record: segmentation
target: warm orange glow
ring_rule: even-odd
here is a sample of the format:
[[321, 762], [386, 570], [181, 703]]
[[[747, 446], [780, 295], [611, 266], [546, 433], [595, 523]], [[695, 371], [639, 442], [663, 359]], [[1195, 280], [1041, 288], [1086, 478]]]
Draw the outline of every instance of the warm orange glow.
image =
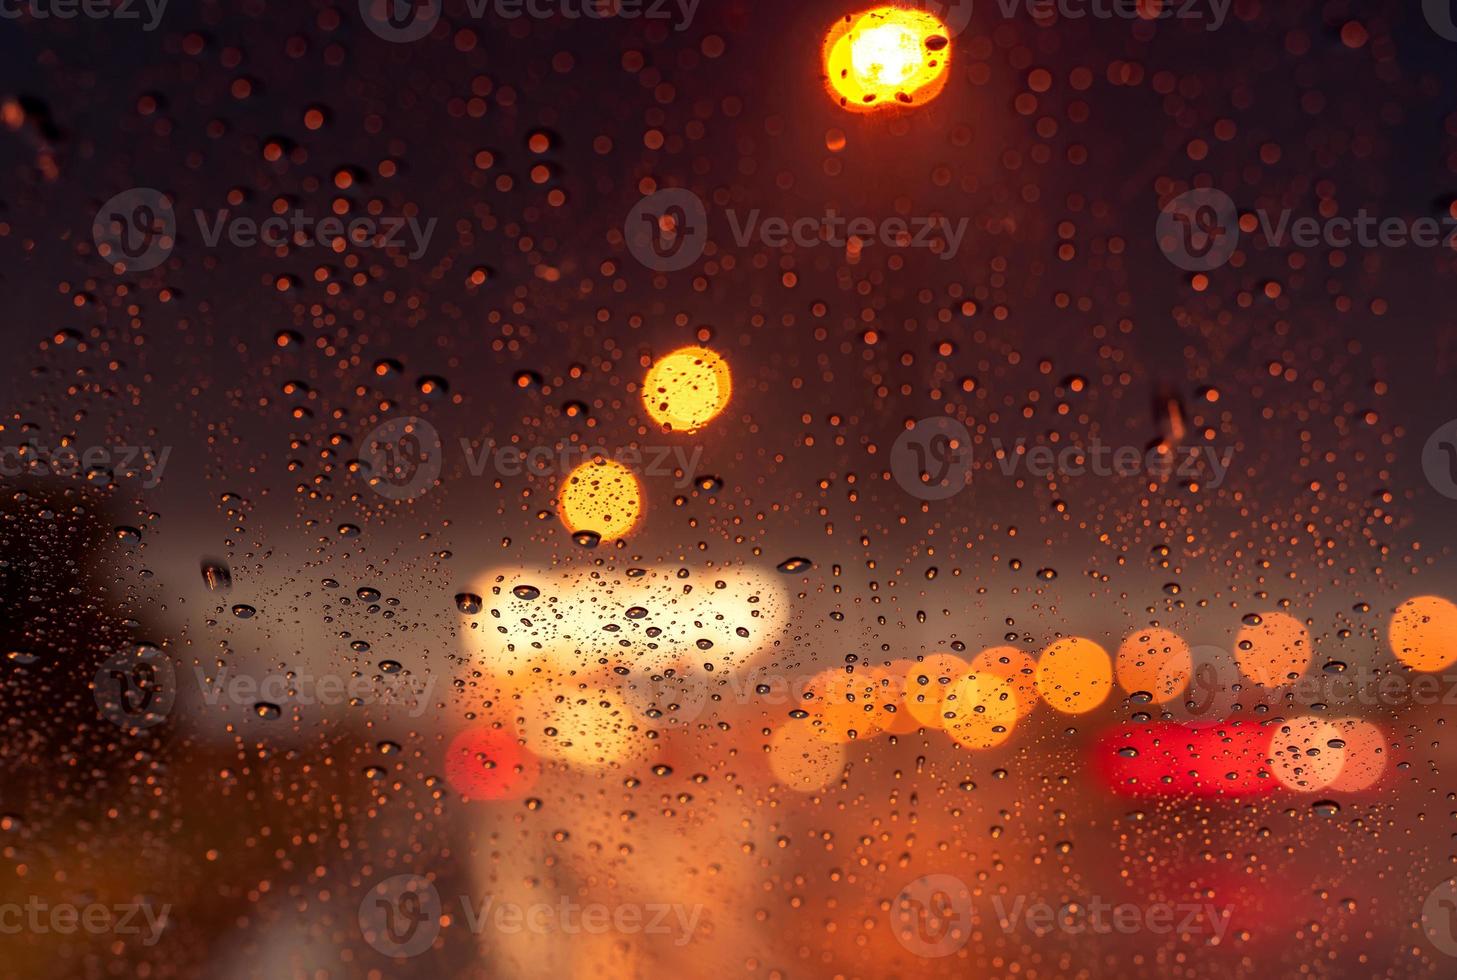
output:
[[1243, 626], [1236, 636], [1234, 652], [1241, 674], [1262, 687], [1278, 687], [1294, 682], [1308, 667], [1314, 654], [1305, 625], [1286, 613], [1262, 613], [1257, 624]]
[[806, 705], [809, 715], [810, 728], [818, 737], [831, 742], [845, 742], [854, 739], [866, 739], [880, 730], [887, 720], [884, 711], [877, 711], [875, 703], [875, 679], [868, 673], [849, 673], [842, 669], [830, 669], [819, 674], [809, 683], [808, 690], [815, 696]]
[[916, 731], [922, 724], [904, 703], [905, 687], [904, 682], [910, 665], [908, 661], [898, 660], [887, 666], [878, 666], [868, 669], [868, 675], [871, 685], [870, 697], [882, 732], [889, 735], [906, 734]]
[[1434, 596], [1420, 596], [1407, 600], [1398, 607], [1389, 625], [1388, 638], [1394, 654], [1402, 663], [1415, 670], [1426, 672], [1441, 670], [1457, 660], [1457, 606], [1445, 599]]
[[685, 347], [667, 354], [652, 364], [643, 383], [642, 395], [647, 412], [658, 425], [673, 431], [691, 432], [706, 424], [722, 412], [729, 402], [732, 390], [731, 373], [727, 362], [717, 353], [702, 347]]
[[1080, 714], [1093, 710], [1106, 699], [1112, 688], [1112, 662], [1106, 650], [1092, 640], [1080, 637], [1069, 637], [1056, 642], [1044, 651], [1037, 665], [1036, 684], [1040, 697], [1056, 710], [1070, 714]]
[[845, 748], [840, 744], [828, 741], [818, 735], [802, 720], [792, 720], [774, 731], [768, 746], [768, 760], [770, 768], [777, 780], [800, 792], [812, 792], [822, 788], [834, 780], [843, 770], [846, 756]]
[[922, 725], [929, 728], [942, 728], [944, 724], [943, 703], [952, 686], [968, 669], [967, 662], [952, 653], [938, 653], [927, 656], [922, 662], [912, 663], [906, 671], [904, 685], [904, 708]]
[[1011, 680], [973, 672], [965, 673], [954, 685], [943, 706], [948, 716], [944, 725], [946, 732], [957, 742], [970, 749], [980, 750], [992, 748], [1008, 738], [1018, 718], [1017, 699]]
[[843, 17], [830, 31], [823, 47], [824, 69], [830, 93], [843, 108], [858, 112], [868, 112], [891, 106], [911, 107], [927, 103], [938, 95], [946, 83], [949, 58], [949, 31], [935, 15], [919, 10], [889, 6]]
[[559, 514], [566, 527], [573, 533], [589, 531], [598, 535], [604, 540], [620, 538], [633, 529], [642, 514], [643, 502], [640, 484], [630, 469], [618, 462], [609, 460], [593, 460], [580, 465], [569, 474], [559, 489]]
[[1177, 697], [1188, 685], [1192, 672], [1192, 658], [1188, 644], [1176, 634], [1166, 629], [1151, 627], [1130, 633], [1119, 647], [1116, 657], [1116, 674], [1120, 687], [1129, 694], [1144, 692], [1152, 695], [1153, 703], [1164, 703]]
[[1344, 764], [1339, 775], [1330, 785], [1330, 789], [1341, 792], [1355, 792], [1367, 789], [1376, 783], [1384, 772], [1386, 764], [1386, 751], [1382, 730], [1374, 723], [1362, 719], [1346, 718], [1333, 721], [1341, 740], [1345, 743], [1344, 754]]
[[1268, 748], [1271, 773], [1287, 788], [1302, 792], [1314, 792], [1330, 785], [1341, 772], [1345, 761], [1345, 752], [1340, 746], [1341, 732], [1332, 722], [1313, 717], [1302, 717], [1290, 720], [1276, 727]]
[[972, 663], [971, 670], [980, 673], [1004, 678], [1010, 681], [1017, 700], [1017, 713], [1019, 718], [1030, 714], [1035, 708], [1039, 700], [1036, 685], [1036, 660], [1029, 654], [1015, 647], [1000, 646], [986, 649], [979, 653]]

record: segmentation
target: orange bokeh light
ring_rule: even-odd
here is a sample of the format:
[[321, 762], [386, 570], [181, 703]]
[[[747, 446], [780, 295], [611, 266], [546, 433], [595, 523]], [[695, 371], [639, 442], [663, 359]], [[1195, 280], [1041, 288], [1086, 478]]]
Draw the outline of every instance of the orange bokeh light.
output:
[[1000, 646], [981, 651], [972, 662], [971, 671], [1004, 678], [1010, 681], [1017, 700], [1017, 713], [1019, 718], [1030, 714], [1035, 708], [1039, 700], [1036, 684], [1036, 674], [1037, 662], [1031, 655], [1014, 647]]
[[1273, 612], [1260, 615], [1258, 623], [1242, 627], [1236, 637], [1234, 654], [1241, 673], [1250, 680], [1263, 687], [1278, 687], [1288, 684], [1305, 672], [1311, 661], [1313, 653], [1308, 633], [1304, 625], [1288, 614]]
[[1080, 637], [1068, 637], [1054, 643], [1043, 652], [1037, 665], [1036, 685], [1041, 698], [1057, 711], [1068, 714], [1080, 714], [1093, 710], [1107, 698], [1112, 686], [1112, 662], [1106, 650], [1094, 641]]
[[1187, 688], [1192, 674], [1192, 658], [1188, 644], [1176, 634], [1166, 629], [1151, 627], [1133, 632], [1124, 639], [1117, 652], [1115, 667], [1119, 685], [1129, 694], [1145, 692], [1151, 695], [1153, 703], [1163, 703], [1174, 699]]
[[891, 106], [912, 107], [925, 104], [938, 96], [946, 84], [950, 50], [948, 27], [932, 14], [916, 9], [886, 6], [843, 17], [830, 29], [823, 47], [824, 70], [830, 95], [844, 108], [856, 112], [870, 112]]
[[1415, 670], [1426, 672], [1441, 670], [1457, 660], [1457, 606], [1445, 599], [1434, 596], [1418, 596], [1402, 603], [1395, 612], [1389, 625], [1388, 638], [1394, 654], [1402, 663]]

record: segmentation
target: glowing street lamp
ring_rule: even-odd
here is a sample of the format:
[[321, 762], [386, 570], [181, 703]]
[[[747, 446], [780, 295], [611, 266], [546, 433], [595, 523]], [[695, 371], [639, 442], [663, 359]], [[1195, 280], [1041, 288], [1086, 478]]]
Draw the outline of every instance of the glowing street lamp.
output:
[[856, 112], [870, 112], [893, 106], [915, 107], [933, 100], [945, 85], [949, 60], [949, 33], [945, 24], [929, 12], [887, 5], [840, 19], [829, 32], [823, 48], [824, 68], [829, 92], [843, 108]]

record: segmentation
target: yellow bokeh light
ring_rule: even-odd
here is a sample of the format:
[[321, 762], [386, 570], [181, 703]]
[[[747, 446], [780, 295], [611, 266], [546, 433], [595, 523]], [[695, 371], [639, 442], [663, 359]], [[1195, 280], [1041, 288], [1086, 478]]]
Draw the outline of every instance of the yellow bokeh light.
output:
[[1415, 670], [1426, 672], [1441, 670], [1457, 660], [1457, 606], [1445, 599], [1434, 596], [1418, 596], [1402, 603], [1395, 612], [1389, 625], [1388, 636], [1393, 653], [1402, 663]]
[[1106, 650], [1094, 641], [1080, 637], [1070, 637], [1055, 642], [1043, 652], [1037, 664], [1036, 684], [1040, 697], [1060, 713], [1079, 714], [1093, 710], [1106, 699], [1112, 689], [1112, 662]]
[[1166, 629], [1151, 627], [1133, 632], [1124, 639], [1116, 654], [1115, 670], [1120, 687], [1129, 694], [1145, 692], [1151, 695], [1153, 703], [1163, 703], [1174, 699], [1188, 686], [1193, 669], [1191, 652], [1187, 643], [1176, 634]]
[[1012, 685], [1017, 701], [1018, 718], [1031, 714], [1039, 700], [1036, 685], [1036, 660], [1029, 654], [1012, 646], [998, 646], [981, 651], [972, 662], [971, 671], [1008, 679]]
[[1265, 687], [1278, 687], [1291, 683], [1309, 667], [1313, 654], [1308, 632], [1303, 624], [1288, 614], [1275, 612], [1262, 614], [1257, 623], [1242, 627], [1236, 636], [1234, 654], [1241, 673], [1256, 684]]
[[868, 112], [891, 106], [913, 107], [933, 100], [946, 84], [950, 50], [947, 26], [932, 14], [920, 10], [888, 6], [842, 17], [829, 31], [823, 49], [824, 69], [830, 93], [842, 107], [854, 112]]
[[655, 361], [649, 369], [643, 384], [642, 395], [646, 411], [658, 425], [673, 431], [692, 432], [702, 427], [722, 412], [730, 401], [732, 390], [731, 373], [727, 362], [717, 353], [702, 347], [686, 347], [674, 351]]
[[908, 713], [922, 725], [929, 728], [940, 728], [944, 726], [943, 704], [955, 681], [969, 669], [966, 661], [952, 653], [937, 653], [926, 656], [923, 661], [911, 664], [905, 673], [904, 688], [904, 705]]
[[944, 721], [945, 732], [968, 749], [983, 750], [996, 746], [1008, 738], [1018, 718], [1018, 702], [1012, 681], [1006, 678], [969, 671], [955, 682], [943, 706], [948, 717]]
[[635, 527], [643, 511], [643, 500], [641, 487], [636, 477], [628, 467], [616, 461], [599, 459], [586, 462], [574, 469], [562, 483], [558, 494], [560, 518], [571, 533], [593, 532], [605, 540], [620, 538]]

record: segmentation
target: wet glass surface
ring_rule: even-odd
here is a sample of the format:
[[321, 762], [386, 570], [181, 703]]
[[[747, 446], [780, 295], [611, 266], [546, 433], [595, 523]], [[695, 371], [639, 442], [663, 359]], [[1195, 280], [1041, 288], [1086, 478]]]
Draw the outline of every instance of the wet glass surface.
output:
[[1457, 223], [1457, 22], [1448, 3], [939, 0], [897, 7], [725, 0], [20, 1], [0, 4], [0, 271], [6, 343], [0, 449], [0, 977], [1427, 977], [1457, 969], [1457, 792], [1447, 728], [1457, 709], [1457, 337], [1450, 308]]

